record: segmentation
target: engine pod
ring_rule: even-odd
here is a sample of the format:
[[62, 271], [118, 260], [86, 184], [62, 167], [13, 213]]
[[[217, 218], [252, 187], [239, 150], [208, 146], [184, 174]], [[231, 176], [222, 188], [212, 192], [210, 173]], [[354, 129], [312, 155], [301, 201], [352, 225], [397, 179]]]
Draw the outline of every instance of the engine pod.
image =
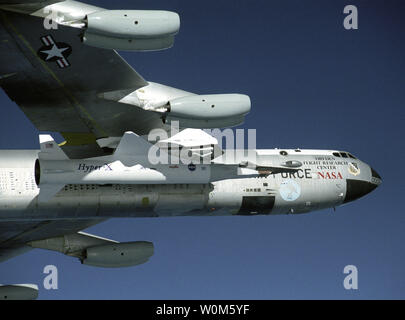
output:
[[172, 47], [174, 43], [174, 36], [169, 36], [160, 38], [142, 39], [131, 39], [117, 38], [94, 34], [86, 32], [82, 38], [83, 43], [87, 45], [99, 48], [120, 50], [127, 51], [154, 51], [167, 49]]
[[118, 243], [110, 244], [91, 247], [86, 249], [85, 257], [82, 262], [84, 264], [99, 267], [113, 268], [118, 267], [125, 267], [138, 265], [147, 262], [154, 252], [154, 248], [153, 243], [144, 241], [136, 241], [138, 242]]
[[33, 300], [37, 299], [38, 295], [38, 286], [33, 284], [17, 284], [13, 285], [0, 285], [0, 300]]
[[168, 114], [171, 118], [180, 118], [194, 120], [214, 120], [232, 118], [239, 118], [249, 112], [251, 108], [251, 102], [248, 96], [240, 94], [217, 94], [213, 95], [197, 95], [184, 97], [175, 99], [169, 102], [170, 107]]
[[165, 123], [169, 125], [173, 122], [177, 122], [181, 128], [189, 128], [208, 129], [221, 128], [232, 127], [237, 126], [243, 124], [245, 118], [244, 116], [240, 116], [225, 118], [214, 119], [210, 120], [200, 119], [191, 119], [176, 117], [174, 117], [169, 114], [165, 119]]
[[87, 32], [89, 33], [102, 35], [106, 37], [132, 39], [161, 38], [177, 34], [180, 27], [180, 19], [178, 14], [173, 12], [167, 11], [141, 10], [106, 10], [89, 14], [87, 17]]

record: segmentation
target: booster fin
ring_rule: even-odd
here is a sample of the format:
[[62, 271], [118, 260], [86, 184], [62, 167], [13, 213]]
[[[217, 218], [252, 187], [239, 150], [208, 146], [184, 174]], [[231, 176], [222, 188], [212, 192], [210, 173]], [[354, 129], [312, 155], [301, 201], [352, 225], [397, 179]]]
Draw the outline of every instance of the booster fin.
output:
[[47, 202], [53, 198], [65, 185], [65, 184], [56, 185], [54, 184], [51, 185], [43, 184], [39, 186], [39, 190], [40, 189], [38, 196], [38, 201], [42, 203]]
[[[63, 151], [50, 135], [39, 135], [40, 148], [40, 152], [38, 154], [38, 159], [36, 165], [36, 170], [40, 170], [39, 164], [39, 160], [43, 160], [46, 161], [50, 160], [54, 161], [63, 160], [70, 160]], [[38, 202], [47, 202], [55, 196], [65, 185], [65, 184], [56, 185], [38, 184], [40, 191], [38, 195]]]
[[69, 159], [63, 151], [50, 135], [39, 135], [40, 148], [40, 152], [38, 154], [39, 159], [42, 160], [69, 160]]

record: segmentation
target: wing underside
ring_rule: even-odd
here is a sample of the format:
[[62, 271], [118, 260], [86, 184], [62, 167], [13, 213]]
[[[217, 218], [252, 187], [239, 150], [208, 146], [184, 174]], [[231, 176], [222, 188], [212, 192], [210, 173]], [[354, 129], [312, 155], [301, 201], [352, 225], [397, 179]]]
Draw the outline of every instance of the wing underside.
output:
[[43, 221], [23, 222], [0, 222], [0, 262], [3, 262], [16, 256], [24, 253], [32, 249], [30, 246], [26, 245], [28, 242], [72, 234], [104, 221], [106, 219], [93, 219], [89, 220], [61, 220], [53, 221], [47, 220]]

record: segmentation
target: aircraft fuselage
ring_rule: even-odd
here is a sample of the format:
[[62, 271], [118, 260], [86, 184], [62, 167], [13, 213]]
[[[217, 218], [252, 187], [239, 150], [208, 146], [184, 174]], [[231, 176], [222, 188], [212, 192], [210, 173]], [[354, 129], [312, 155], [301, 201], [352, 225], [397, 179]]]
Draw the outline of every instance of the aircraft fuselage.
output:
[[[381, 182], [380, 176], [368, 165], [350, 154], [337, 151], [319, 150], [276, 150], [257, 150], [258, 161], [261, 165], [287, 163], [297, 167], [296, 172], [286, 172], [260, 177], [222, 180], [209, 183], [161, 184], [68, 184], [50, 200], [43, 202], [38, 200], [39, 189], [35, 180], [35, 164], [39, 150], [0, 150], [0, 220], [5, 221], [71, 219], [126, 217], [196, 216], [275, 214], [292, 214], [303, 213], [326, 208], [332, 208], [359, 198], [375, 189]], [[188, 171], [191, 176], [203, 168]]]

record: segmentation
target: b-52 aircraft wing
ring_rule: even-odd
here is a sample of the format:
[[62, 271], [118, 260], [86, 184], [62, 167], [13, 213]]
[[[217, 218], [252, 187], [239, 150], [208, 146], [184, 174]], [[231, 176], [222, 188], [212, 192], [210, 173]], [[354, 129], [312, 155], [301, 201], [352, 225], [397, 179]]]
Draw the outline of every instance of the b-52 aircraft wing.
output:
[[[43, 2], [29, 1], [12, 1], [12, 5], [9, 0], [0, 2], [0, 8], [8, 10], [0, 10], [0, 85], [10, 98], [17, 103], [26, 115], [39, 130], [60, 132], [65, 139], [64, 151], [72, 158], [80, 158], [104, 154], [95, 139], [113, 136], [121, 136], [126, 130], [131, 130], [141, 135], [163, 125], [159, 115], [130, 105], [104, 99], [99, 96], [106, 92], [127, 91], [134, 91], [148, 84], [134, 69], [125, 62], [115, 50], [83, 45], [83, 30], [78, 21], [85, 18], [90, 12], [97, 12], [103, 9], [71, 1], [61, 2], [66, 6], [64, 20], [52, 27], [52, 21], [46, 21], [42, 16], [50, 15]], [[45, 4], [58, 1], [47, 1]]]
[[70, 220], [61, 220], [53, 221], [49, 220], [39, 221], [26, 221], [4, 222], [0, 222], [0, 263], [33, 249], [33, 246], [26, 245], [27, 243], [38, 240], [52, 238], [74, 233], [104, 221], [106, 220], [98, 219], [88, 220], [78, 220], [74, 221]]
[[19, 0], [9, 1], [0, 0], [0, 85], [10, 98], [17, 103], [38, 130], [58, 132], [66, 139], [62, 149], [71, 158], [88, 158], [112, 153], [111, 147], [99, 143], [120, 137], [128, 130], [142, 136], [149, 134], [152, 129], [163, 129], [171, 132], [169, 125], [177, 121], [180, 128], [221, 128], [235, 126], [243, 123], [245, 115], [250, 111], [251, 103], [248, 96], [239, 94], [225, 94], [199, 95], [144, 80], [132, 67], [127, 64], [115, 50], [152, 51], [170, 48], [180, 27], [180, 18], [175, 12], [148, 10], [108, 10], [70, 0], [60, 1], [42, 1], [36, 2]]

